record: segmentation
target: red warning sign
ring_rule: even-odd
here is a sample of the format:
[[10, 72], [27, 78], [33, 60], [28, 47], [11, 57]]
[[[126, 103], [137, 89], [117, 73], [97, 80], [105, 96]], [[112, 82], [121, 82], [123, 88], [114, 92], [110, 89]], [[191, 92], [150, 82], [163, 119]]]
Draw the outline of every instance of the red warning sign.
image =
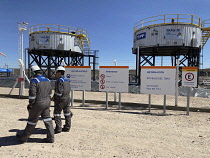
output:
[[101, 78], [105, 78], [105, 74], [101, 74], [100, 77]]
[[105, 83], [105, 80], [100, 80], [100, 83], [103, 84]]
[[23, 82], [24, 80], [24, 78], [18, 78], [18, 82]]
[[192, 73], [186, 73], [185, 75], [185, 79], [188, 81], [192, 81], [194, 78], [194, 74]]
[[100, 88], [103, 89], [106, 87], [104, 85], [100, 85]]

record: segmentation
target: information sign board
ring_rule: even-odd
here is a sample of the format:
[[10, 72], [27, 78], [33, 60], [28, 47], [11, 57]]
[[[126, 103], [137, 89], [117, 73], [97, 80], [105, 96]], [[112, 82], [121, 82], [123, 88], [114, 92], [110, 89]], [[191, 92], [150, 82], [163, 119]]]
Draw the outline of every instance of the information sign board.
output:
[[91, 66], [65, 66], [66, 71], [65, 73], [65, 77], [69, 79], [71, 84], [71, 89], [74, 90], [91, 90]]
[[171, 95], [175, 95], [175, 83], [176, 71], [176, 67], [174, 66], [142, 66], [141, 69], [141, 93], [150, 94], [156, 94]]
[[128, 77], [129, 71], [129, 66], [100, 66], [99, 81], [99, 91], [116, 92], [128, 92], [128, 88], [129, 76]]

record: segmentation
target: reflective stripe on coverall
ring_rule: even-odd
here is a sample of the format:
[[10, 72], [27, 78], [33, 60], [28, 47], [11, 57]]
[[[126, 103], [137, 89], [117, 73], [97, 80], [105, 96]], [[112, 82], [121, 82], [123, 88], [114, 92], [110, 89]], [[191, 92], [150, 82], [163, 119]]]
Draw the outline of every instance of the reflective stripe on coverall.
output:
[[68, 130], [70, 130], [71, 126], [71, 118], [72, 114], [70, 110], [70, 92], [71, 90], [70, 85], [70, 81], [67, 79], [63, 77], [60, 77], [55, 83], [54, 104], [55, 102], [54, 115], [56, 126], [55, 131], [60, 132], [62, 129], [61, 113], [62, 109], [65, 117], [65, 123], [64, 128]]

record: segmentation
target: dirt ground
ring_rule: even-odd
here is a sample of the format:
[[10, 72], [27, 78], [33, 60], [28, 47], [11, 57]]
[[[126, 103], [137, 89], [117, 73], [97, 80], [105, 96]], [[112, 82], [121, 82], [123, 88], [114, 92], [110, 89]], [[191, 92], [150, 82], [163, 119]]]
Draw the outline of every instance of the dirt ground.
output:
[[[84, 107], [79, 103], [74, 103], [74, 105], [71, 109], [74, 114], [72, 121], [72, 127], [70, 132], [66, 133], [60, 133], [55, 135], [55, 144], [42, 143], [42, 139], [46, 137], [45, 127], [41, 118], [36, 127], [36, 131], [31, 136], [28, 142], [23, 144], [19, 144], [15, 136], [16, 132], [25, 128], [27, 121], [28, 114], [26, 108], [28, 101], [27, 99], [8, 98], [0, 97], [0, 157], [5, 158], [23, 157], [24, 158], [58, 158], [62, 157], [83, 158], [110, 158], [114, 157], [119, 158], [200, 158], [206, 158], [210, 157], [210, 113], [193, 112], [192, 111], [188, 117], [184, 111], [173, 111], [167, 110], [166, 115], [162, 115], [162, 110], [152, 109], [150, 114], [147, 109], [139, 110], [130, 109], [120, 110], [113, 106], [108, 109], [110, 110], [105, 110], [105, 105], [99, 104], [88, 104]], [[193, 101], [195, 105], [199, 105], [201, 101], [209, 102], [209, 99], [195, 98]], [[0, 94], [8, 94], [11, 89], [0, 87]], [[18, 89], [15, 89], [13, 94], [18, 94]], [[51, 117], [53, 110], [53, 102], [52, 101], [51, 113]], [[124, 99], [127, 94], [123, 94]]]

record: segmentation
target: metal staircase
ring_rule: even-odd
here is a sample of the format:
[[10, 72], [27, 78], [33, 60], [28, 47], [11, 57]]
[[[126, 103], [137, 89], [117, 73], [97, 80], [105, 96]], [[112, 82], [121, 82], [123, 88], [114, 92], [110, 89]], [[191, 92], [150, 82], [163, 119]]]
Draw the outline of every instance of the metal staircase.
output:
[[210, 19], [206, 20], [203, 21], [202, 36], [202, 49], [204, 46], [207, 42], [210, 36]]
[[76, 31], [76, 36], [81, 40], [83, 49], [83, 53], [86, 52], [90, 52], [90, 42], [87, 31], [88, 30], [84, 30], [83, 28], [78, 28]]

